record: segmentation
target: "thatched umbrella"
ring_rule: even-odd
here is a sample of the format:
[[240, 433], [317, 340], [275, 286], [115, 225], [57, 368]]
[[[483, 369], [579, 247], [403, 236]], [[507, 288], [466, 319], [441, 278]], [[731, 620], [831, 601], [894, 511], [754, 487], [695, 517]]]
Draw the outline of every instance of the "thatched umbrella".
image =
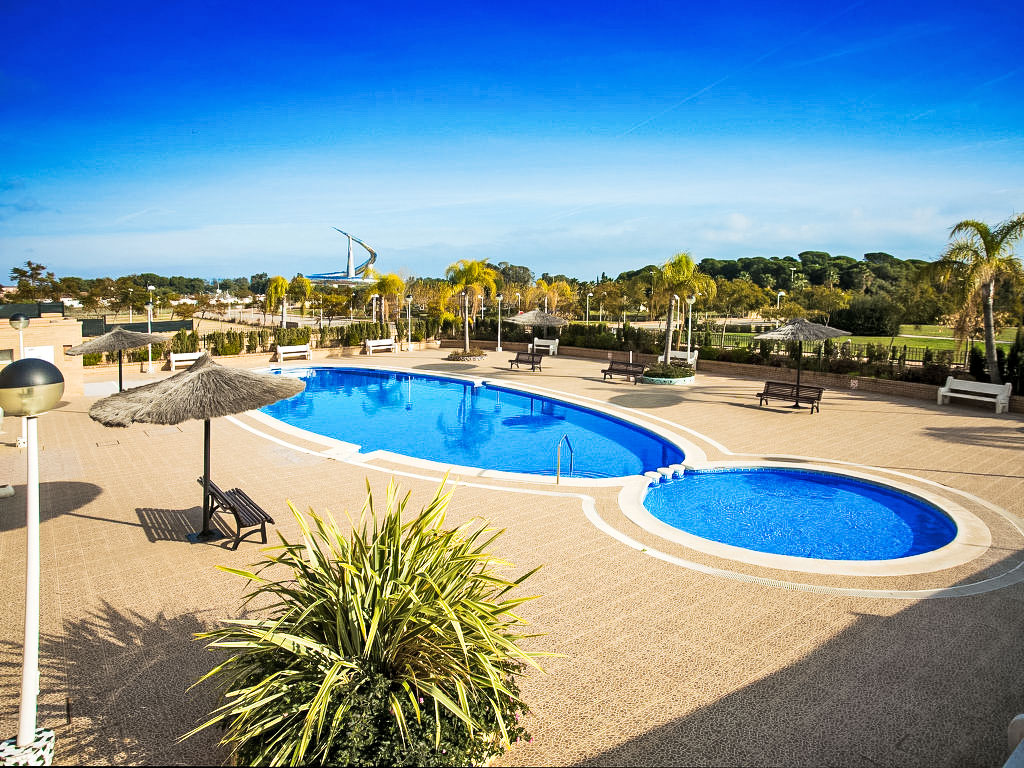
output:
[[[757, 335], [753, 338], [782, 341], [799, 341], [797, 377], [796, 384], [799, 390], [803, 351], [803, 341], [815, 341], [851, 335], [850, 332], [811, 322], [802, 318], [795, 318], [774, 330]], [[793, 406], [797, 408], [801, 407], [798, 400]]]
[[548, 313], [538, 308], [530, 311], [506, 318], [506, 321], [524, 326], [539, 327], [560, 327], [568, 324], [568, 321], [560, 317]]
[[90, 417], [106, 426], [126, 427], [135, 422], [173, 425], [196, 419], [204, 420], [204, 460], [203, 529], [196, 537], [201, 540], [215, 538], [217, 534], [210, 529], [210, 419], [249, 411], [295, 395], [306, 387], [303, 381], [293, 378], [225, 367], [214, 362], [207, 352], [188, 369], [166, 379], [109, 396], [96, 402], [89, 410]]
[[140, 348], [155, 343], [161, 343], [165, 341], [164, 337], [156, 334], [149, 334], [124, 330], [120, 326], [94, 339], [69, 349], [66, 354], [77, 355], [111, 352], [117, 352], [119, 368], [118, 377], [119, 392], [123, 390], [123, 351]]

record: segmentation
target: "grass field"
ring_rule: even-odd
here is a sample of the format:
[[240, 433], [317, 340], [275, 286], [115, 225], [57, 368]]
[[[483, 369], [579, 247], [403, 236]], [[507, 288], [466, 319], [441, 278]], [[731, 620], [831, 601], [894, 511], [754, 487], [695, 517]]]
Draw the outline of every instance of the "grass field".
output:
[[[900, 325], [900, 336], [921, 336], [951, 338], [953, 337], [953, 332], [951, 328], [945, 326], [933, 325]], [[1009, 327], [1003, 329], [997, 333], [997, 342], [1003, 342], [1012, 343], [1016, 334], [1016, 328]]]

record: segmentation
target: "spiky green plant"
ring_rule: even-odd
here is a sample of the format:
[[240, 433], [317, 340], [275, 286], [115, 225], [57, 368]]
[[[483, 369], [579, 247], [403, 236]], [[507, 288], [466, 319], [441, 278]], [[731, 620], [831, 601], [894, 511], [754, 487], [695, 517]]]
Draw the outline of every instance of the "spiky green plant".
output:
[[263, 617], [224, 621], [224, 626], [201, 637], [211, 640], [210, 648], [231, 650], [232, 656], [200, 679], [222, 678], [228, 681], [221, 705], [187, 737], [214, 724], [225, 728], [221, 743], [230, 745], [241, 763], [277, 765], [356, 763], [454, 764], [484, 761], [525, 735], [518, 717], [529, 710], [520, 698], [516, 678], [542, 654], [521, 649], [523, 622], [513, 611], [531, 596], [510, 596], [537, 568], [511, 581], [498, 573], [509, 564], [491, 557], [486, 550], [502, 533], [477, 522], [445, 530], [445, 515], [451, 497], [442, 484], [422, 512], [403, 524], [402, 515], [410, 496], [399, 499], [395, 481], [388, 485], [385, 509], [378, 513], [368, 484], [365, 506], [347, 536], [332, 517], [294, 512], [302, 534], [301, 544], [287, 541], [266, 550], [266, 559], [251, 571], [221, 567], [256, 584], [245, 604], [263, 606]]

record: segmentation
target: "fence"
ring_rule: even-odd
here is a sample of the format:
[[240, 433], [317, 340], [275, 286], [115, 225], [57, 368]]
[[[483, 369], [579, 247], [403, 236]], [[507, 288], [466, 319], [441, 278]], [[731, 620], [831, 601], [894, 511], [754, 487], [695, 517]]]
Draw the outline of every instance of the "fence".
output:
[[[148, 324], [144, 322], [107, 324], [106, 318], [99, 319], [91, 318], [89, 319], [81, 319], [83, 337], [93, 337], [102, 335], [116, 327], [120, 327], [125, 330], [145, 333], [148, 332]], [[182, 328], [190, 332], [193, 328], [193, 320], [154, 321], [152, 325], [152, 333], [176, 332]]]
[[6, 319], [17, 313], [23, 314], [30, 318], [38, 318], [44, 314], [57, 314], [64, 315], [64, 306], [63, 302], [39, 302], [35, 303], [22, 303], [0, 304], [0, 318]]

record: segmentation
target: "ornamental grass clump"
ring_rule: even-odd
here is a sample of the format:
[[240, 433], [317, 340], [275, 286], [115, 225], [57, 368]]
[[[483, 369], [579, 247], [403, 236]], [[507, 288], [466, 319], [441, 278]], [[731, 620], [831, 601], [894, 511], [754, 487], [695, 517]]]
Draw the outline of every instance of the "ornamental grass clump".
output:
[[410, 496], [398, 500], [396, 484], [390, 483], [384, 509], [378, 511], [368, 486], [365, 504], [350, 533], [340, 531], [333, 517], [295, 511], [303, 541], [268, 547], [266, 559], [251, 572], [222, 567], [256, 584], [245, 604], [269, 605], [254, 618], [223, 621], [224, 627], [199, 636], [211, 640], [210, 648], [228, 650], [234, 655], [202, 677], [226, 682], [221, 705], [193, 733], [217, 724], [224, 728], [222, 743], [230, 746], [238, 764], [275, 765], [325, 764], [454, 765], [480, 764], [504, 751], [510, 743], [528, 737], [520, 721], [527, 712], [515, 679], [542, 654], [521, 649], [523, 622], [513, 611], [530, 597], [511, 595], [536, 569], [510, 581], [498, 573], [509, 564], [491, 557], [485, 550], [502, 534], [481, 523], [443, 528], [450, 495], [442, 486], [421, 513], [404, 523], [401, 517]]

